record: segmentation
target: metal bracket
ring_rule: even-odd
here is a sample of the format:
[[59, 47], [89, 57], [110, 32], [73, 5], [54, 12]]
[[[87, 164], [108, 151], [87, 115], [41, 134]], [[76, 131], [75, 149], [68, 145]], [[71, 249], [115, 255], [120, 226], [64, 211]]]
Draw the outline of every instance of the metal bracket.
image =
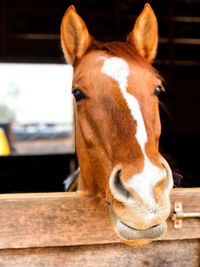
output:
[[172, 220], [174, 221], [174, 228], [182, 228], [183, 220], [183, 219], [188, 218], [200, 218], [200, 212], [187, 212], [189, 213], [183, 212], [182, 202], [175, 202], [174, 205], [174, 212], [172, 216]]

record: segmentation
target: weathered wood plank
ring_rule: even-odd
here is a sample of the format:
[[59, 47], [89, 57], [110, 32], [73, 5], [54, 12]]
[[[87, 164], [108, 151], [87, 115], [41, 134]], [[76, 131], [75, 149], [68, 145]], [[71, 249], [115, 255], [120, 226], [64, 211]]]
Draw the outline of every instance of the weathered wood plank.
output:
[[[0, 195], [0, 249], [13, 248], [44, 247], [53, 246], [57, 247], [62, 246], [71, 246], [87, 244], [96, 244], [119, 243], [120, 241], [113, 231], [111, 223], [106, 209], [102, 207], [96, 208], [92, 200], [79, 197], [76, 193], [50, 193], [46, 194], [26, 194]], [[182, 229], [174, 229], [172, 221], [169, 219], [169, 230], [162, 238], [162, 240], [187, 239], [193, 239], [200, 238], [200, 220], [196, 219], [188, 219], [184, 221]], [[194, 188], [192, 189], [174, 189], [171, 195], [172, 207], [175, 200], [182, 200], [184, 211], [200, 211], [200, 189]]]
[[133, 266], [142, 267], [146, 266], [153, 267], [199, 267], [200, 259], [200, 240], [181, 240], [177, 241], [158, 241], [141, 248], [134, 248], [121, 244], [90, 245], [70, 247], [48, 248], [41, 248], [0, 250], [0, 267], [42, 267], [46, 266], [51, 267], [83, 267], [81, 266], [90, 267], [122, 267], [120, 266], [127, 267]]

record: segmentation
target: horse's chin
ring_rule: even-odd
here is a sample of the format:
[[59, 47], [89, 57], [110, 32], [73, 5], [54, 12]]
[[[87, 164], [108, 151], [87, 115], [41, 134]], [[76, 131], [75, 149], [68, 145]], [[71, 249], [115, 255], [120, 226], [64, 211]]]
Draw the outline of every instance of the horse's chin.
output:
[[164, 222], [160, 224], [150, 228], [143, 230], [139, 230], [131, 227], [122, 222], [117, 216], [110, 205], [109, 207], [109, 211], [110, 215], [113, 225], [115, 231], [118, 236], [122, 241], [124, 243], [130, 246], [139, 247], [139, 246], [143, 246], [149, 243], [163, 235], [166, 231], [167, 230], [167, 226], [166, 222]]

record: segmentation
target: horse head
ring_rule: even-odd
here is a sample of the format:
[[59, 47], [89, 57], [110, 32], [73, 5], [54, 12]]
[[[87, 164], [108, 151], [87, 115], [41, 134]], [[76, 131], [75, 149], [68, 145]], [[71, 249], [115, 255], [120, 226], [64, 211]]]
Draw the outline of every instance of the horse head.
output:
[[80, 170], [78, 185], [78, 192], [94, 196], [98, 195], [107, 206], [117, 235], [126, 243], [130, 245], [143, 245], [162, 235], [166, 229], [166, 220], [170, 213], [170, 204], [169, 195], [173, 185], [172, 173], [168, 164], [159, 152], [159, 139], [161, 132], [158, 95], [163, 89], [162, 80], [151, 64], [156, 55], [158, 40], [158, 32], [157, 19], [150, 5], [146, 4], [128, 37], [126, 42], [118, 42], [102, 43], [96, 42], [90, 34], [84, 22], [73, 6], [69, 7], [63, 18], [61, 26], [61, 41], [66, 61], [74, 67], [74, 73], [72, 91], [75, 100], [76, 136], [76, 146]]

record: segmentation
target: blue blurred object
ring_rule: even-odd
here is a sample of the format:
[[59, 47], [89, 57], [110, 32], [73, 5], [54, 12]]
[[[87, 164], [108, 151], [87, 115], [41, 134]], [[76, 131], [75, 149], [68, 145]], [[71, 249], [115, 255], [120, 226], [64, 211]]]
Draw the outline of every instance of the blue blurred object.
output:
[[63, 124], [65, 125], [49, 124], [29, 124], [27, 125], [14, 125], [13, 128], [13, 132], [15, 137], [15, 141], [30, 140], [41, 139], [48, 138], [67, 137], [71, 135], [72, 130], [72, 126], [71, 125]]

